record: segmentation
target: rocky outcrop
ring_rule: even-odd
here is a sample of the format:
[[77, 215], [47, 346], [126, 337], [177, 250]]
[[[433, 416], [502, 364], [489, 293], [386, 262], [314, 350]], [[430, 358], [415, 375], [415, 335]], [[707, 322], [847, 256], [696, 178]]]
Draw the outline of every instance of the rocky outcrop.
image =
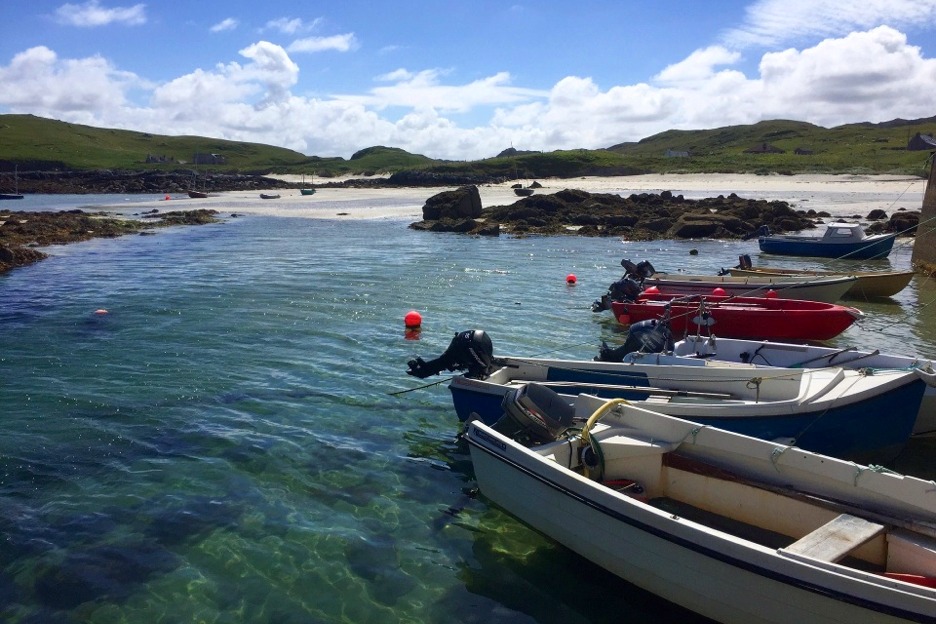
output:
[[132, 233], [144, 233], [152, 228], [179, 225], [197, 225], [219, 221], [214, 210], [198, 210], [161, 213], [155, 210], [143, 215], [141, 219], [116, 218], [103, 212], [89, 213], [79, 210], [52, 212], [0, 212], [0, 273], [41, 260], [48, 256], [34, 248], [58, 244], [63, 244], [98, 238], [110, 238]]
[[479, 192], [477, 186], [462, 186], [455, 190], [442, 192], [429, 198], [423, 207], [423, 219], [433, 221], [450, 219], [477, 218], [482, 215], [482, 206]]
[[424, 221], [410, 226], [417, 230], [479, 233], [482, 226], [488, 234], [503, 232], [516, 235], [541, 234], [573, 234], [589, 236], [615, 236], [631, 240], [677, 239], [709, 238], [738, 239], [753, 236], [763, 224], [778, 233], [803, 230], [813, 227], [817, 222], [804, 213], [795, 211], [786, 202], [744, 199], [734, 194], [699, 200], [690, 200], [670, 192], [633, 194], [628, 197], [604, 193], [595, 194], [569, 188], [552, 194], [528, 196], [510, 205], [486, 208], [472, 218], [473, 229], [462, 219], [442, 216], [440, 205], [450, 207], [461, 204], [468, 192], [466, 187], [459, 190], [434, 196], [428, 200], [423, 212]]
[[214, 173], [199, 173], [189, 170], [166, 172], [153, 171], [141, 172], [113, 170], [95, 170], [91, 171], [20, 171], [18, 178], [18, 189], [20, 193], [35, 194], [96, 194], [117, 193], [128, 194], [143, 193], [148, 194], [183, 193], [197, 186], [197, 190], [207, 192], [246, 191], [295, 188], [297, 186], [278, 179], [255, 175]]

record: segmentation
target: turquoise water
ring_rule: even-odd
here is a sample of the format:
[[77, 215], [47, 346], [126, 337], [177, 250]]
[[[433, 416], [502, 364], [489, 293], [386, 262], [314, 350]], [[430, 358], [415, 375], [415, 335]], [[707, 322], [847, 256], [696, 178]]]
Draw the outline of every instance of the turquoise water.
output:
[[[708, 273], [735, 263], [740, 252], [756, 255], [756, 243], [690, 242], [622, 243], [614, 238], [478, 238], [411, 231], [407, 219], [345, 221], [247, 215], [217, 224], [55, 247], [52, 259], [0, 276], [0, 536], [0, 620], [11, 622], [606, 622], [693, 621], [693, 616], [617, 580], [473, 496], [469, 457], [453, 442], [458, 426], [445, 384], [392, 395], [427, 383], [404, 375], [408, 358], [438, 356], [460, 329], [482, 328], [493, 337], [496, 353], [591, 358], [601, 340], [620, 342], [625, 336], [608, 315], [594, 315], [589, 306], [621, 274], [620, 258], [650, 259], [659, 270], [683, 268]], [[869, 317], [832, 343], [868, 345], [892, 352], [936, 357], [936, 289], [930, 281], [919, 277], [891, 302], [859, 305]], [[931, 477], [932, 442], [914, 441], [895, 466]], [[31, 199], [36, 208], [119, 202], [112, 197]], [[404, 332], [403, 317], [411, 308], [421, 312], [424, 327], [415, 341]], [[877, 268], [907, 266], [910, 252], [904, 246]], [[577, 275], [577, 286], [565, 284], [569, 272]]]

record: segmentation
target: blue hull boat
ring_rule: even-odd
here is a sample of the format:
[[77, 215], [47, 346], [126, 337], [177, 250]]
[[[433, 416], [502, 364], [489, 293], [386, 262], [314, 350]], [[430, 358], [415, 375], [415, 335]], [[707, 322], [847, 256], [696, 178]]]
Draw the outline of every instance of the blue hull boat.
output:
[[885, 258], [891, 253], [897, 234], [866, 235], [859, 224], [845, 223], [831, 223], [823, 236], [772, 235], [768, 233], [758, 239], [760, 250], [765, 253], [790, 256], [818, 257], [867, 260]]
[[778, 369], [755, 366], [659, 366], [650, 364], [523, 358], [497, 358], [498, 368], [485, 377], [454, 376], [449, 386], [457, 416], [463, 422], [477, 419], [494, 426], [505, 414], [502, 402], [509, 391], [532, 381], [547, 386], [571, 403], [581, 393], [607, 398], [621, 398], [657, 412], [767, 440], [796, 445], [812, 451], [858, 461], [889, 461], [899, 454], [913, 430], [926, 384], [914, 371], [890, 371], [872, 375], [836, 367], [820, 369]]

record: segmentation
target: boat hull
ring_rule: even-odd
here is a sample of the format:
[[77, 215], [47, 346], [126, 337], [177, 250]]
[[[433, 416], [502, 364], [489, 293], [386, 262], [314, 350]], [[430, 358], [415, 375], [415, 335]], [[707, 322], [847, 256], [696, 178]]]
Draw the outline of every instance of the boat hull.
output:
[[716, 289], [722, 289], [727, 296], [761, 297], [772, 290], [781, 298], [833, 303], [841, 299], [855, 283], [856, 278], [845, 276], [826, 278], [801, 279], [785, 277], [756, 276], [744, 277], [671, 275], [656, 274], [643, 280], [644, 288], [655, 287], [662, 295], [710, 295]]
[[778, 255], [833, 258], [864, 259], [878, 259], [885, 258], [890, 254], [896, 238], [896, 234], [869, 237], [858, 242], [839, 242], [829, 241], [816, 237], [786, 236], [769, 236], [758, 238], [761, 252]]
[[699, 318], [699, 301], [678, 301], [665, 296], [653, 296], [643, 293], [636, 302], [612, 302], [612, 311], [616, 319], [626, 325], [646, 320], [663, 318], [669, 305], [670, 323], [673, 334], [677, 336], [709, 332], [732, 338], [759, 340], [828, 340], [840, 334], [861, 317], [861, 312], [853, 308], [819, 302], [774, 298], [721, 297], [715, 296], [705, 297], [706, 311], [710, 318], [709, 325], [701, 327], [694, 321]]
[[[624, 496], [524, 447], [482, 425], [471, 424], [467, 435], [473, 467], [481, 494], [533, 528], [621, 578], [664, 599], [722, 623], [760, 623], [790, 624], [805, 622], [824, 624], [847, 622], [880, 623], [929, 621], [933, 602], [931, 591], [919, 591], [911, 598], [878, 579], [817, 562], [784, 556], [783, 551], [748, 542], [654, 507], [638, 497]], [[684, 439], [696, 438], [690, 427], [684, 428]]]
[[[888, 354], [853, 348], [836, 348], [811, 345], [776, 342], [700, 337], [689, 337], [676, 343], [672, 356], [653, 354], [629, 354], [626, 359], [638, 362], [663, 364], [682, 363], [686, 361], [704, 364], [709, 362], [742, 363], [784, 368], [797, 368], [831, 366], [873, 371], [882, 370], [911, 370], [934, 371], [933, 361], [912, 357]], [[936, 383], [928, 380], [912, 432], [912, 436], [936, 436]]]
[[[484, 381], [457, 375], [449, 384], [455, 411], [461, 422], [478, 419], [489, 425], [495, 424], [504, 413], [502, 406], [504, 396], [519, 382], [547, 382], [571, 403], [577, 395], [585, 393], [606, 399], [621, 398], [660, 413], [766, 440], [794, 441], [799, 446], [812, 451], [859, 461], [888, 462], [902, 451], [913, 430], [926, 384], [913, 373], [891, 373], [891, 382], [880, 378], [881, 387], [844, 397], [839, 391], [852, 384], [846, 382], [814, 402], [784, 401], [746, 401], [704, 395], [727, 386], [729, 380], [762, 379], [753, 383], [767, 384], [770, 370], [761, 368], [749, 370], [667, 366], [562, 360], [543, 360], [508, 358], [505, 368], [516, 372], [506, 384], [508, 377], [498, 373]], [[660, 395], [661, 388], [678, 394], [666, 400]]]
[[751, 269], [737, 268], [731, 268], [730, 272], [732, 276], [762, 276], [817, 277], [852, 276], [856, 278], [855, 283], [844, 293], [843, 298], [861, 299], [891, 297], [905, 288], [910, 282], [914, 275], [914, 271], [884, 272], [856, 272], [852, 273], [802, 270], [764, 267]]

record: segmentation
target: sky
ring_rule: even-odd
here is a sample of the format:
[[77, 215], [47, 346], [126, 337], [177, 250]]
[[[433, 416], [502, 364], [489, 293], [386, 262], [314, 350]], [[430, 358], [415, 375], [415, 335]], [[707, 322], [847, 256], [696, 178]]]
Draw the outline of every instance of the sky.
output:
[[304, 0], [76, 0], [0, 0], [0, 113], [25, 113], [80, 124], [172, 135], [194, 135], [276, 145], [313, 156], [349, 158], [356, 151], [381, 144], [438, 159], [471, 160], [492, 157], [507, 148], [542, 151], [608, 147], [672, 129], [698, 130], [784, 118], [824, 126], [936, 116], [936, 0], [431, 0]]

